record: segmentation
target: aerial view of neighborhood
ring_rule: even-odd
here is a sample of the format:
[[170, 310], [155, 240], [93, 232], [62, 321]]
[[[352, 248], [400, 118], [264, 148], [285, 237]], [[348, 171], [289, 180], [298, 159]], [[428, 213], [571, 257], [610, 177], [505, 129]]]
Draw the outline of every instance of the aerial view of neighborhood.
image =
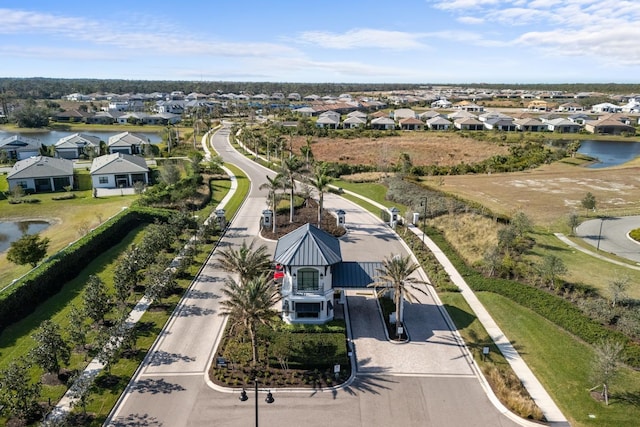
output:
[[[12, 0], [0, 6], [0, 336], [0, 426], [177, 427], [275, 425], [308, 426], [549, 427], [634, 426], [640, 418], [640, 86], [640, 49], [626, 42], [640, 35], [640, 4], [623, 0], [614, 8], [592, 0], [555, 1], [415, 0], [382, 17], [378, 8], [330, 2], [314, 14], [250, 0], [244, 6], [187, 0], [179, 9], [161, 2], [155, 10], [127, 3], [89, 6], [76, 0], [55, 7], [41, 0], [28, 7]], [[356, 13], [364, 24], [352, 24]]]

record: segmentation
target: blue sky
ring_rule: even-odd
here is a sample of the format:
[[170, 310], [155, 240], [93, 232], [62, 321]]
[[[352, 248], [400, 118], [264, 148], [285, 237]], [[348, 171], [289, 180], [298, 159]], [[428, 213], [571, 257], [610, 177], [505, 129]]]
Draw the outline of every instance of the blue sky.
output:
[[281, 0], [207, 1], [76, 1], [5, 0], [0, 3], [0, 77], [115, 78], [122, 79], [232, 81], [394, 83], [560, 83], [590, 82], [640, 83], [640, 0], [466, 0], [344, 1], [326, 0], [319, 2]]

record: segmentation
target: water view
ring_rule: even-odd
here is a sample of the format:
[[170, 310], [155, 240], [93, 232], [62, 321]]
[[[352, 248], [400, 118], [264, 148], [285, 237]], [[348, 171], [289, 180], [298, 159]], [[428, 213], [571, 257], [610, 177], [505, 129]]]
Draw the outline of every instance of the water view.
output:
[[[39, 140], [44, 145], [53, 145], [61, 138], [77, 133], [85, 133], [89, 135], [93, 135], [98, 137], [103, 141], [108, 142], [109, 137], [124, 132], [122, 130], [118, 131], [44, 131], [46, 132], [24, 133], [23, 136]], [[152, 133], [140, 132], [133, 130], [130, 131], [144, 136], [148, 138], [152, 144], [157, 144], [161, 142], [161, 136], [157, 133]], [[4, 131], [0, 131], [0, 140], [17, 134], [13, 133]]]
[[51, 224], [45, 221], [37, 220], [27, 221], [5, 222], [0, 221], [0, 253], [8, 250], [11, 245], [11, 243], [17, 240], [25, 234], [36, 234], [48, 228]]
[[640, 155], [640, 141], [631, 142], [627, 141], [605, 141], [583, 140], [578, 153], [597, 159], [597, 162], [589, 166], [592, 168], [601, 168], [619, 165], [625, 163], [634, 159]]

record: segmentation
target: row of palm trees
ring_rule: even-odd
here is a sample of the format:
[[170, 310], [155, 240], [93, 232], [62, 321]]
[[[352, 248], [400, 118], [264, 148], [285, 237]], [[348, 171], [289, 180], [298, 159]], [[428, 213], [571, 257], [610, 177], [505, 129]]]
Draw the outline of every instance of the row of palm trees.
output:
[[266, 181], [258, 188], [267, 190], [269, 207], [274, 214], [274, 218], [272, 222], [272, 233], [276, 232], [276, 213], [278, 197], [278, 191], [283, 190], [289, 190], [289, 221], [291, 224], [294, 220], [295, 200], [295, 191], [297, 187], [297, 180], [303, 179], [305, 183], [309, 184], [317, 191], [318, 195], [317, 226], [322, 229], [322, 218], [324, 195], [333, 178], [329, 175], [329, 169], [326, 163], [317, 163], [313, 164], [313, 169], [309, 175], [304, 173], [309, 171], [304, 168], [304, 164], [300, 158], [295, 155], [291, 155], [288, 159], [283, 159], [282, 166], [275, 176], [271, 177], [267, 174]]

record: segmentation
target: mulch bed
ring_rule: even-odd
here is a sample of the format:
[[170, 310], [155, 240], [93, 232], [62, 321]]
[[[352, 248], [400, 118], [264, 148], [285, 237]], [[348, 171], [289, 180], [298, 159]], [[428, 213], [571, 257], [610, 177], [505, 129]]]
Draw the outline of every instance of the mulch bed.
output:
[[[289, 210], [278, 212], [275, 219], [276, 223], [276, 231], [274, 234], [271, 228], [261, 230], [261, 236], [267, 239], [276, 240], [287, 234], [308, 223], [317, 226], [317, 209], [318, 205], [316, 201], [312, 199], [307, 199], [305, 203], [300, 207], [294, 210], [294, 220], [291, 224], [289, 221]], [[347, 231], [342, 227], [337, 226], [337, 218], [328, 211], [323, 209], [321, 225], [321, 229], [336, 237], [344, 235]]]

